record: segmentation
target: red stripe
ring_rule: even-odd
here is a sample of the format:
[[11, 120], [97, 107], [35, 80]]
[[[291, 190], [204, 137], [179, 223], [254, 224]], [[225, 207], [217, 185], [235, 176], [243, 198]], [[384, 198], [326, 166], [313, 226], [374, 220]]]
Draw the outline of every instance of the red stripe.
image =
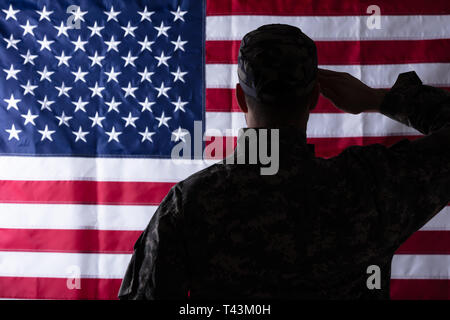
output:
[[[235, 89], [223, 88], [206, 88], [206, 111], [209, 112], [240, 112], [240, 111], [235, 94]], [[316, 106], [310, 113], [344, 113], [340, 109], [336, 108], [330, 101], [322, 96], [320, 96], [318, 102]], [[441, 89], [450, 90], [450, 87], [449, 86]]]
[[117, 299], [117, 294], [121, 285], [122, 279], [96, 279], [84, 278], [80, 279], [81, 289], [67, 289], [67, 278], [50, 278], [28, 277], [0, 277], [0, 297], [14, 299], [51, 299], [64, 300], [89, 299], [112, 300]]
[[0, 229], [0, 251], [19, 251], [62, 252], [93, 253], [121, 253], [125, 254], [132, 253], [134, 244], [143, 231], [91, 230], [86, 229], [80, 230], [46, 229]]
[[175, 183], [149, 182], [109, 182], [87, 181], [24, 181], [0, 180], [0, 202], [25, 203], [45, 203], [90, 204], [151, 205], [159, 204], [173, 185]]
[[[58, 299], [62, 300], [89, 299], [116, 300], [122, 279], [94, 279], [84, 278], [80, 279], [81, 289], [67, 289], [67, 279], [63, 278], [12, 277], [0, 277], [0, 297], [14, 299]], [[420, 299], [424, 300], [429, 299], [450, 299], [450, 280], [420, 279], [391, 279], [390, 284], [390, 295], [392, 300], [411, 299], [415, 300]]]
[[293, 16], [322, 16], [331, 15], [335, 16], [354, 15], [367, 15], [367, 9], [369, 5], [375, 4], [379, 6], [381, 10], [381, 14], [388, 15], [400, 15], [417, 14], [421, 15], [432, 14], [448, 14], [450, 11], [448, 0], [411, 0], [405, 1], [377, 0], [375, 3], [370, 0], [295, 0], [230, 0], [226, 1], [208, 0], [207, 5], [207, 15], [270, 15]]
[[396, 254], [450, 254], [450, 231], [418, 231], [412, 235], [409, 239], [402, 244], [396, 252]]
[[[335, 156], [342, 152], [345, 148], [356, 145], [360, 146], [371, 145], [369, 144], [379, 143], [386, 146], [389, 146], [403, 139], [413, 140], [422, 136], [386, 136], [384, 137], [358, 137], [336, 138], [308, 138], [307, 142], [315, 145], [315, 153], [316, 157], [327, 158]], [[231, 145], [227, 148], [233, 151], [236, 144], [236, 137], [206, 137], [211, 140], [206, 142], [207, 147], [217, 139], [221, 139], [223, 148], [222, 150], [224, 157], [229, 155], [226, 151], [227, 144]], [[219, 160], [222, 158], [216, 156], [215, 152], [211, 152], [212, 157], [208, 158]], [[216, 146], [212, 145], [206, 150], [211, 151]]]
[[392, 300], [450, 300], [450, 280], [430, 279], [391, 279], [390, 284], [390, 295]]
[[[415, 40], [377, 41], [316, 41], [318, 53], [318, 61], [320, 65], [354, 65], [387, 64], [416, 63], [447, 62], [450, 60], [450, 39], [434, 39], [432, 40]], [[206, 41], [206, 63], [236, 64], [240, 45], [240, 41]]]
[[[235, 89], [228, 89], [210, 88], [206, 88], [206, 111], [209, 112], [240, 112], [240, 111], [235, 94]], [[342, 113], [342, 111], [334, 106], [330, 101], [322, 96], [320, 96], [316, 108], [312, 110], [312, 113]]]

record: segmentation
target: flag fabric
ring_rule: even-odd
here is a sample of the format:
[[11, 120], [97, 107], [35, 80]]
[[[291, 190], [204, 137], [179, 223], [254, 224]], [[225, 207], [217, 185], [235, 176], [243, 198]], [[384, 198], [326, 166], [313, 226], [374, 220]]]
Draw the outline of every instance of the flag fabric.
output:
[[[234, 96], [237, 81], [236, 64], [240, 39], [249, 31], [267, 23], [284, 23], [298, 26], [316, 42], [320, 67], [348, 72], [373, 87], [390, 88], [400, 72], [415, 70], [424, 83], [450, 89], [450, 3], [445, 0], [376, 1], [298, 0], [148, 0], [0, 1], [0, 298], [47, 299], [115, 299], [135, 242], [169, 189], [177, 182], [215, 162], [219, 155], [213, 153], [202, 159], [195, 158], [176, 160], [170, 158], [174, 146], [192, 136], [194, 141], [197, 120], [206, 139], [199, 142], [202, 150], [213, 142], [223, 142], [224, 147], [234, 144], [238, 129], [246, 125]], [[392, 262], [391, 297], [395, 299], [450, 299], [450, 210], [448, 206], [399, 248]], [[378, 143], [389, 145], [405, 138], [414, 139], [420, 136], [418, 132], [376, 113], [344, 114], [322, 97], [308, 120], [308, 142], [316, 145], [316, 156], [327, 158], [336, 155], [348, 146]]]

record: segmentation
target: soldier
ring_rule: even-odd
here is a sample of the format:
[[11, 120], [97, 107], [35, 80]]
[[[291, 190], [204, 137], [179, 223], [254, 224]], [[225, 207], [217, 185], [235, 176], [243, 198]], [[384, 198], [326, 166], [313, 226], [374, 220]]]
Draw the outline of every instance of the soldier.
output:
[[[450, 201], [450, 95], [445, 91], [422, 84], [415, 72], [402, 73], [389, 91], [370, 88], [349, 74], [318, 69], [315, 43], [296, 27], [285, 25], [265, 25], [245, 35], [241, 43], [238, 62], [239, 83], [236, 87], [237, 98], [249, 128], [279, 129], [279, 171], [273, 175], [260, 175], [261, 164], [228, 164], [223, 161], [193, 175], [172, 187], [138, 240], [119, 293], [120, 299], [182, 299], [188, 297], [210, 299], [226, 298], [337, 299], [388, 299], [391, 261], [395, 251], [409, 236], [420, 228]], [[327, 159], [315, 157], [313, 145], [306, 143], [306, 129], [309, 113], [315, 106], [321, 93], [341, 109], [355, 115], [369, 110], [378, 112], [420, 131], [426, 136], [414, 141], [405, 139], [390, 147], [379, 144], [349, 147], [337, 156]], [[381, 271], [380, 289], [370, 290], [367, 286], [367, 267], [377, 265]], [[238, 146], [245, 142], [242, 136], [238, 138]]]

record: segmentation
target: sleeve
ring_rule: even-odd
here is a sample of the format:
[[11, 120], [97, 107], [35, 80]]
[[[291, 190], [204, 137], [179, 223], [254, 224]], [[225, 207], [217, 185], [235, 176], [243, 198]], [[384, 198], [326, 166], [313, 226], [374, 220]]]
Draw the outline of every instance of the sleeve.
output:
[[179, 299], [186, 299], [188, 295], [188, 277], [186, 252], [183, 240], [182, 224], [182, 198], [180, 188], [176, 184], [163, 200], [144, 231], [134, 245], [134, 252], [127, 269], [118, 294], [119, 299], [126, 300], [130, 299], [134, 300]]
[[443, 90], [422, 84], [414, 71], [399, 75], [395, 84], [386, 96], [382, 104], [380, 112], [392, 118], [416, 129], [427, 136], [411, 141], [405, 139], [389, 148], [379, 144], [354, 149], [354, 155], [358, 158], [371, 185], [372, 198], [379, 214], [376, 226], [382, 228], [383, 240], [395, 250], [400, 245], [413, 233], [419, 229], [448, 204], [450, 200], [450, 94]]

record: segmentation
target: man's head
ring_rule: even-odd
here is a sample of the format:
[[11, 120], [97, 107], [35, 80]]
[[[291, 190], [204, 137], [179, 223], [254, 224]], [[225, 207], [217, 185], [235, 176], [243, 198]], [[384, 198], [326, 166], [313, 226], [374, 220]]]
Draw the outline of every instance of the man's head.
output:
[[240, 108], [245, 113], [248, 127], [265, 127], [302, 126], [306, 128], [309, 112], [316, 105], [319, 94], [319, 90], [317, 82], [317, 55], [315, 43], [298, 28], [289, 25], [277, 24], [263, 26], [246, 34], [241, 42], [238, 59], [238, 71], [239, 83], [236, 88], [236, 94]]

